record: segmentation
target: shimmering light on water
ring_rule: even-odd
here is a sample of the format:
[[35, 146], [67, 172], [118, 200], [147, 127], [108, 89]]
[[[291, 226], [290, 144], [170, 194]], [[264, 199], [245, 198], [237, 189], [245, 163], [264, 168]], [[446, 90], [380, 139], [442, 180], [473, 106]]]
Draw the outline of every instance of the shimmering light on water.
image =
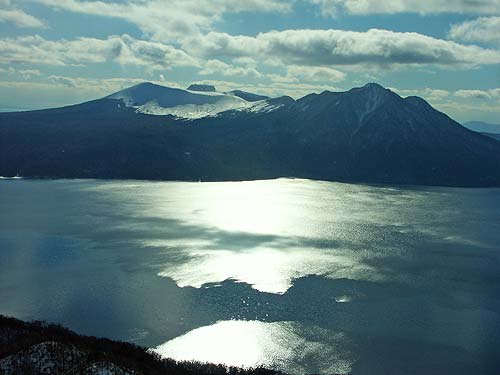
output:
[[341, 296], [335, 298], [336, 302], [341, 303], [346, 303], [351, 301], [353, 299], [349, 296], [345, 295]]
[[500, 248], [500, 189], [466, 189], [370, 186], [283, 179], [271, 181], [204, 183], [70, 180], [0, 180], [0, 313], [27, 319], [43, 319], [64, 324], [78, 332], [124, 340], [159, 349], [175, 357], [248, 365], [263, 364], [294, 374], [314, 373], [395, 374], [415, 375], [423, 373], [496, 374], [500, 364], [496, 349], [500, 346]]
[[172, 278], [182, 287], [189, 286], [198, 287], [210, 283], [218, 283], [225, 280], [232, 279], [252, 285], [257, 290], [270, 293], [285, 293], [292, 285], [293, 280], [309, 275], [322, 275], [332, 278], [377, 279], [377, 274], [372, 268], [359, 262], [355, 256], [349, 257], [333, 249], [326, 249], [322, 250], [293, 248], [285, 249], [277, 249], [261, 247], [255, 249], [245, 250], [239, 250], [195, 251], [189, 252], [189, 260], [180, 265], [168, 265], [159, 275]]
[[287, 369], [299, 373], [306, 373], [308, 369], [301, 366], [301, 362], [312, 353], [316, 356], [315, 361], [320, 371], [327, 373], [348, 374], [351, 368], [350, 354], [345, 347], [346, 341], [343, 334], [328, 332], [316, 328], [316, 335], [324, 336], [329, 333], [328, 344], [308, 340], [300, 334], [300, 327], [296, 324], [291, 322], [265, 323], [257, 321], [223, 321], [212, 325], [196, 329], [186, 334], [157, 347], [151, 350], [165, 357], [180, 360], [194, 360], [235, 366], [252, 367], [262, 366], [270, 368]]

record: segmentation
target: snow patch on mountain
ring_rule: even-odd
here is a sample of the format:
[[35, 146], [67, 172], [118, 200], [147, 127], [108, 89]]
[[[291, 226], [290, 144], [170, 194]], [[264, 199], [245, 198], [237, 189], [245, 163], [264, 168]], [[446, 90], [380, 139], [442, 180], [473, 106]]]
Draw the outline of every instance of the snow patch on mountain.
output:
[[267, 100], [262, 100], [260, 101], [254, 102], [254, 104], [244, 109], [245, 111], [255, 113], [269, 113], [274, 111], [284, 106], [284, 104], [282, 103], [274, 103]]
[[232, 110], [251, 113], [269, 113], [283, 107], [284, 103], [274, 103], [267, 100], [262, 100], [254, 102], [247, 102], [243, 100], [239, 101], [224, 98], [215, 103], [197, 104], [187, 104], [171, 107], [162, 107], [156, 101], [152, 101], [140, 106], [134, 106], [137, 113], [160, 116], [171, 115], [177, 118], [191, 120], [207, 117], [214, 117], [224, 112]]
[[233, 100], [233, 98], [228, 98], [224, 97], [214, 103], [192, 104], [186, 104], [170, 107], [163, 107], [159, 105], [157, 101], [152, 101], [140, 106], [135, 106], [136, 112], [145, 114], [162, 116], [169, 115], [182, 119], [199, 119], [204, 117], [213, 116], [226, 111], [236, 109], [244, 109], [250, 107], [252, 104], [242, 100]]

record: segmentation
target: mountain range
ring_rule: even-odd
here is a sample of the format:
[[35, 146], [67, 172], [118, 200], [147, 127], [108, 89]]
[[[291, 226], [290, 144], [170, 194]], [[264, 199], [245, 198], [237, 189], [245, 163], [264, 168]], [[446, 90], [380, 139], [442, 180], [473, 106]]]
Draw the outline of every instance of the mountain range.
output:
[[0, 113], [0, 175], [13, 176], [63, 178], [108, 178], [203, 181], [240, 180], [292, 177], [353, 182], [453, 186], [500, 186], [500, 142], [466, 128], [431, 106], [423, 98], [412, 96], [404, 98], [374, 82], [342, 93], [326, 91], [320, 94], [310, 94], [296, 100], [286, 96], [274, 98], [238, 90], [220, 93], [211, 85], [193, 84], [185, 90], [146, 83], [141, 83], [100, 99], [67, 107], [25, 112]]

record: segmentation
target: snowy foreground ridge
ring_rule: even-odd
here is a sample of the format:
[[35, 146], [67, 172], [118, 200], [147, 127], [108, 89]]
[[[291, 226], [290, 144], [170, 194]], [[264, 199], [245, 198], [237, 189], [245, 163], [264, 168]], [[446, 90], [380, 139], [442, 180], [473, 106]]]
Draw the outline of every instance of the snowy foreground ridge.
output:
[[126, 107], [132, 107], [139, 113], [151, 115], [171, 115], [180, 119], [198, 119], [217, 115], [223, 112], [232, 110], [254, 112], [269, 112], [280, 108], [282, 104], [273, 104], [269, 102], [268, 98], [238, 90], [227, 92], [217, 92], [213, 86], [203, 85], [191, 85], [187, 90], [159, 86], [148, 83], [142, 83], [123, 90], [106, 97], [110, 99], [121, 99]]
[[55, 342], [42, 342], [18, 353], [8, 356], [0, 361], [0, 374], [13, 375], [23, 373], [28, 370], [33, 371], [37, 374], [52, 374], [67, 373], [95, 375], [133, 375], [137, 373], [130, 370], [124, 370], [112, 363], [108, 362], [96, 362], [88, 364], [85, 353], [72, 345]]
[[220, 365], [192, 362], [180, 362], [151, 353], [145, 348], [129, 343], [91, 336], [79, 335], [61, 326], [40, 321], [26, 322], [13, 318], [0, 315], [0, 375], [29, 375], [33, 374], [42, 375], [67, 375], [71, 374], [88, 375], [167, 375], [240, 375], [287, 375], [277, 371], [260, 368], [230, 368]]

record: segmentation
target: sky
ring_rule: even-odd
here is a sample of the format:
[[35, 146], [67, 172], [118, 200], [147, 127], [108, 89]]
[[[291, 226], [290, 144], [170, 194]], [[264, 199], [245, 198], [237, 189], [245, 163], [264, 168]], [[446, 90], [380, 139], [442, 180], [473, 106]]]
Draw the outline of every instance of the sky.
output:
[[374, 81], [404, 96], [419, 95], [457, 121], [480, 120], [500, 124], [500, 0], [235, 0], [0, 0], [0, 106], [2, 110], [47, 108], [77, 103], [101, 97], [142, 81], [183, 88], [194, 82], [212, 84], [219, 90], [241, 89], [271, 96], [286, 95], [298, 98], [312, 92], [342, 91]]

